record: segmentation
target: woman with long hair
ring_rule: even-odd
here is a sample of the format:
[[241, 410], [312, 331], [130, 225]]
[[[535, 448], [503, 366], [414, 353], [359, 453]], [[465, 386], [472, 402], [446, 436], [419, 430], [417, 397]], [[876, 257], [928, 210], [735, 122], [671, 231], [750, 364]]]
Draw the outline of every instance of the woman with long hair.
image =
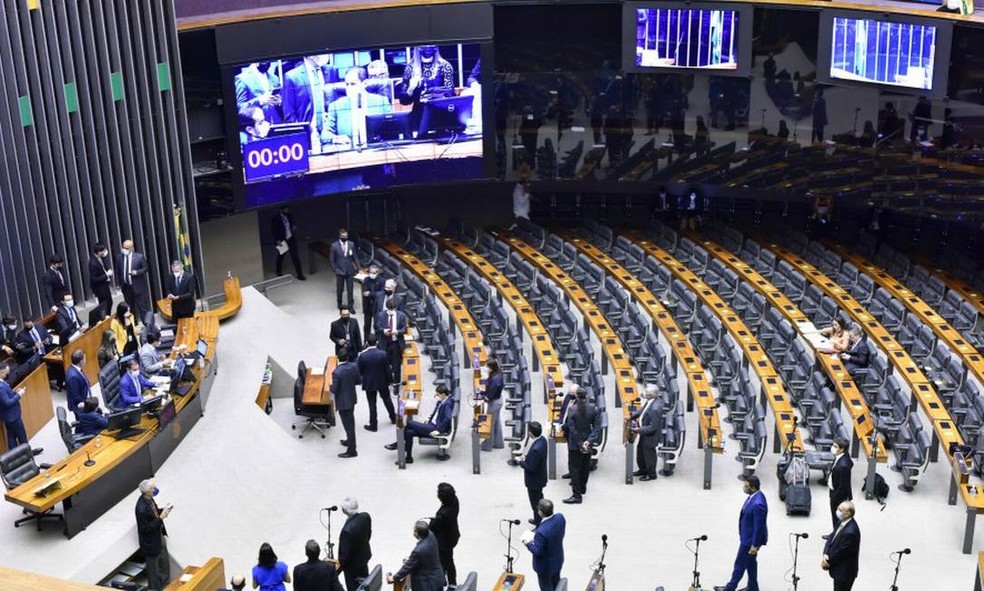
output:
[[100, 347], [97, 353], [97, 358], [100, 369], [111, 361], [118, 361], [120, 357], [117, 346], [116, 336], [112, 328], [104, 330]]
[[115, 314], [111, 323], [111, 329], [113, 330], [116, 340], [117, 351], [123, 356], [127, 356], [136, 352], [138, 348], [138, 344], [135, 320], [128, 306], [125, 302], [120, 302], [117, 306]]
[[413, 48], [409, 62], [404, 69], [401, 90], [399, 97], [401, 104], [413, 106], [410, 119], [410, 128], [412, 132], [418, 132], [422, 116], [423, 104], [432, 99], [445, 97], [452, 94], [455, 86], [454, 68], [451, 63], [441, 57], [439, 49], [436, 45], [426, 45]]
[[834, 318], [829, 326], [824, 328], [819, 331], [821, 335], [828, 338], [830, 342], [832, 352], [845, 352], [850, 346], [850, 341], [848, 331], [844, 329], [839, 319]]
[[456, 586], [456, 568], [454, 564], [453, 551], [460, 538], [460, 533], [458, 524], [459, 502], [454, 488], [450, 483], [443, 482], [438, 485], [437, 495], [441, 505], [430, 524], [430, 529], [437, 538], [440, 561], [446, 575], [448, 586]]
[[291, 583], [291, 577], [287, 566], [284, 562], [280, 561], [269, 543], [264, 542], [259, 549], [257, 565], [252, 568], [253, 588], [262, 591], [286, 591], [285, 583]]

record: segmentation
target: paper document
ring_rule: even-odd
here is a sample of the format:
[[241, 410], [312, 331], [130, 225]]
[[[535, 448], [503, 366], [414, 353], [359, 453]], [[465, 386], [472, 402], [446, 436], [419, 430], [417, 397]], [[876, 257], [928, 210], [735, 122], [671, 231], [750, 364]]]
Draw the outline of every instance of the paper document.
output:
[[354, 280], [361, 283], [368, 275], [367, 273], [360, 272], [355, 275], [354, 276]]
[[324, 368], [322, 367], [314, 367], [312, 368], [311, 369], [311, 375], [313, 376], [324, 375]]
[[289, 251], [289, 246], [286, 241], [282, 241], [277, 244], [276, 247], [278, 254], [283, 255]]

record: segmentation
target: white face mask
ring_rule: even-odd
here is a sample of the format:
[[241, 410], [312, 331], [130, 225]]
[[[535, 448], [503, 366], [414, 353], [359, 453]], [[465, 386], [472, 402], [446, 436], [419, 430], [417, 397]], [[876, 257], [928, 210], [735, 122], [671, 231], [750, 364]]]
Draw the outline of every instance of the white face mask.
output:
[[74, 301], [72, 300], [66, 300], [65, 302], [65, 306], [69, 308], [73, 308], [74, 306]]
[[139, 369], [137, 370], [133, 370], [129, 372], [131, 376], [131, 377], [136, 378], [138, 377], [140, 373]]
[[837, 509], [835, 512], [837, 520], [840, 521], [844, 521], [845, 517], [841, 510]]
[[10, 324], [12, 325], [7, 325], [6, 328], [11, 331], [16, 330], [16, 325], [14, 324]]

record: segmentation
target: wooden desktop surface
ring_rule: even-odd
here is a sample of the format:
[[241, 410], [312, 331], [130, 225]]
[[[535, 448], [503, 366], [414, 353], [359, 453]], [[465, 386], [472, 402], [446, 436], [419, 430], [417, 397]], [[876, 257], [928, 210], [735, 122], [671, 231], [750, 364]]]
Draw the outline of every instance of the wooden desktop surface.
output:
[[320, 374], [313, 373], [314, 369], [308, 368], [305, 379], [302, 400], [303, 405], [320, 406], [333, 406], [333, 400], [330, 388], [332, 380], [332, 374], [338, 364], [336, 356], [329, 356]]
[[[214, 591], [227, 588], [223, 559], [212, 556], [203, 566], [187, 566], [165, 587], [164, 591]], [[190, 579], [182, 584], [181, 580], [185, 575], [190, 575]]]
[[15, 569], [0, 567], [0, 588], [4, 591], [106, 591], [106, 587], [86, 584]]
[[493, 591], [500, 591], [507, 588], [505, 586], [507, 579], [512, 581], [512, 585], [509, 589], [509, 591], [522, 591], [524, 584], [524, 576], [516, 573], [504, 573], [498, 578], [493, 588]]
[[92, 386], [98, 382], [99, 367], [98, 362], [98, 351], [101, 345], [103, 332], [110, 328], [111, 318], [107, 317], [85, 331], [76, 340], [58, 347], [47, 352], [43, 358], [44, 362], [48, 364], [61, 367], [62, 371], [67, 371], [71, 364], [71, 357], [75, 350], [82, 350], [85, 354], [85, 360], [83, 371]]
[[371, 148], [361, 151], [351, 150], [311, 156], [308, 174], [314, 174], [370, 166], [389, 164], [401, 164], [412, 161], [477, 157], [483, 156], [483, 140], [479, 138], [452, 144], [443, 144], [431, 141], [385, 148]]
[[[114, 467], [151, 441], [159, 430], [157, 419], [144, 415], [139, 425], [145, 432], [130, 439], [115, 439], [112, 432], [99, 435], [65, 458], [29, 481], [6, 493], [4, 498], [8, 501], [36, 512], [47, 511], [76, 494], [92, 482], [111, 473]], [[176, 333], [175, 346], [186, 344], [191, 351], [199, 337], [207, 341], [209, 346], [206, 358], [210, 360], [215, 357], [218, 334], [218, 319], [199, 315], [194, 318], [180, 320]], [[187, 395], [174, 398], [176, 413], [180, 412], [197, 393], [205, 373], [196, 365], [191, 369], [196, 379]], [[61, 487], [52, 491], [46, 496], [36, 496], [33, 491], [52, 477], [60, 478]], [[88, 468], [83, 464], [89, 457], [97, 463]]]
[[[875, 452], [877, 462], [887, 462], [887, 454], [884, 439], [881, 434], [877, 434], [877, 451], [873, 450], [871, 438], [874, 424], [870, 411], [860, 389], [837, 357], [816, 351], [816, 359], [834, 386], [852, 419], [853, 428], [868, 458]], [[709, 255], [717, 259], [734, 272], [760, 294], [790, 322], [798, 333], [802, 335], [802, 324], [810, 321], [797, 305], [753, 268], [729, 251], [711, 240], [695, 236], [695, 241], [705, 249]]]
[[719, 415], [705, 369], [689, 340], [668, 311], [646, 285], [614, 259], [610, 257], [591, 243], [562, 231], [557, 234], [574, 246], [602, 268], [629, 292], [643, 310], [647, 312], [669, 345], [677, 361], [683, 368], [690, 394], [700, 409], [699, 424], [703, 441], [710, 443], [715, 452], [723, 452], [723, 441]]
[[[41, 363], [24, 379], [14, 387], [15, 391], [23, 388], [27, 389], [20, 400], [22, 419], [29, 440], [40, 431], [54, 416], [54, 410], [46, 364]], [[0, 422], [0, 453], [7, 451], [6, 434], [4, 426]]]

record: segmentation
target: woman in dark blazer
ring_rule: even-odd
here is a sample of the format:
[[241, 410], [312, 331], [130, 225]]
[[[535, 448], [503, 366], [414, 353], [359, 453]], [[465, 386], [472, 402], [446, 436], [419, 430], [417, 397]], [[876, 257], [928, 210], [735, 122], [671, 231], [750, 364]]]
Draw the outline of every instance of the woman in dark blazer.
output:
[[437, 539], [440, 561], [446, 575], [448, 586], [456, 586], [456, 570], [453, 559], [453, 550], [460, 538], [460, 533], [458, 525], [459, 503], [455, 489], [449, 483], [443, 482], [438, 485], [437, 495], [441, 505], [430, 524], [430, 529]]

